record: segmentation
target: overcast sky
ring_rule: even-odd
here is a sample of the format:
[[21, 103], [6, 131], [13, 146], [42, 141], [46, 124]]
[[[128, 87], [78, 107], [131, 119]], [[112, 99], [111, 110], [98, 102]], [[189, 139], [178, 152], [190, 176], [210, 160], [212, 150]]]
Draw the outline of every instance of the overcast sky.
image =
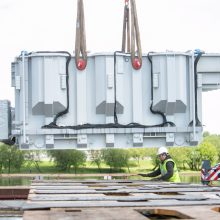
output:
[[[22, 50], [30, 51], [49, 50], [65, 50], [72, 53], [74, 47], [76, 12], [77, 0], [0, 0], [0, 99], [9, 99], [14, 106], [14, 91], [11, 87], [11, 80], [10, 65], [15, 56], [19, 55]], [[199, 48], [208, 52], [220, 52], [220, 0], [136, 0], [143, 52], [156, 51], [156, 52], [168, 50], [179, 51], [185, 51]], [[111, 52], [121, 49], [121, 38], [124, 0], [84, 0], [86, 21], [87, 49], [93, 52]], [[220, 134], [220, 91], [204, 93], [203, 98], [203, 119], [204, 129], [212, 133], [216, 133]]]

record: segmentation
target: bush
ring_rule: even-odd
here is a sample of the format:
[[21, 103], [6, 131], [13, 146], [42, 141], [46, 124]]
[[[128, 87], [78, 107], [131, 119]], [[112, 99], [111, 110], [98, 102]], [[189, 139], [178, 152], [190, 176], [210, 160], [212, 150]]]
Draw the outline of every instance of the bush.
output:
[[127, 167], [129, 172], [129, 163], [130, 155], [128, 150], [120, 149], [105, 149], [103, 150], [102, 151], [102, 156], [105, 163], [110, 167], [110, 171], [115, 170], [121, 170], [122, 167]]
[[91, 164], [96, 164], [99, 170], [100, 173], [101, 171], [101, 164], [103, 159], [102, 156], [102, 152], [99, 150], [92, 150], [88, 153], [90, 153]]
[[63, 171], [68, 171], [69, 173], [72, 165], [74, 169], [75, 174], [76, 173], [78, 168], [83, 165], [86, 161], [86, 156], [85, 152], [77, 150], [54, 150], [49, 152], [50, 157], [53, 159], [59, 169]]
[[8, 170], [6, 171], [9, 173], [10, 173], [12, 168], [13, 168], [19, 171], [21, 167], [24, 162], [24, 153], [18, 149], [14, 146], [10, 146], [3, 144], [1, 144], [0, 147], [0, 171], [2, 174], [3, 168]]

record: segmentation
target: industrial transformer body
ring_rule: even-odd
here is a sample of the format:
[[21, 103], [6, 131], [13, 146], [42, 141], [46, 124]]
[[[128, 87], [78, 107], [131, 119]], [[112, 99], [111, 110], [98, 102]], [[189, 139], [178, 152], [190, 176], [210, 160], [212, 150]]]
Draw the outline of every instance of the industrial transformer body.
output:
[[119, 53], [88, 54], [87, 67], [83, 70], [76, 69], [74, 58], [66, 52], [49, 52], [22, 53], [12, 64], [12, 85], [15, 89], [15, 119], [12, 133], [21, 149], [95, 149], [107, 147], [119, 148], [162, 146], [186, 146], [198, 144], [202, 136], [202, 92], [219, 88], [220, 80], [220, 54], [203, 54], [195, 64], [198, 55], [193, 52], [181, 53], [177, 52], [151, 53], [143, 56], [142, 67], [137, 70], [132, 67], [130, 55]]

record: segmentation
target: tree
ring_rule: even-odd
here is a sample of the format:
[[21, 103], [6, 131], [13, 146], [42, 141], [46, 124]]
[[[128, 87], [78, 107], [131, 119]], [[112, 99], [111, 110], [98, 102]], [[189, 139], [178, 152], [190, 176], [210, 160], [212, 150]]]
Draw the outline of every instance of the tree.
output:
[[48, 151], [48, 154], [55, 163], [57, 168], [62, 171], [66, 171], [68, 167], [69, 160], [68, 159], [68, 152], [69, 154], [68, 150], [50, 150], [52, 151]]
[[5, 165], [5, 159], [7, 156], [7, 146], [5, 144], [1, 144], [0, 147], [0, 173], [2, 173]]
[[204, 138], [210, 136], [210, 133], [207, 131], [206, 130], [203, 134], [203, 136]]
[[194, 147], [190, 148], [190, 149], [187, 153], [187, 158], [186, 162], [191, 170], [199, 170], [199, 169], [201, 165], [201, 156], [197, 145], [196, 147]]
[[85, 152], [77, 150], [53, 150], [49, 152], [48, 152], [50, 156], [54, 161], [59, 169], [63, 171], [69, 171], [69, 173], [72, 165], [74, 168], [75, 174], [77, 170], [77, 169], [86, 162], [86, 156]]
[[71, 150], [69, 156], [69, 163], [68, 170], [70, 171], [71, 164], [74, 168], [74, 171], [76, 175], [77, 170], [80, 166], [85, 164], [87, 156], [86, 158], [86, 155], [84, 151], [75, 150]]
[[181, 169], [186, 169], [186, 163], [187, 165], [186, 160], [187, 162], [189, 152], [191, 151], [189, 147], [173, 147], [169, 148], [169, 153], [175, 162], [176, 162], [178, 169], [183, 168]]
[[102, 156], [102, 152], [99, 150], [91, 150], [90, 152], [91, 164], [93, 164], [97, 165], [97, 166], [99, 170], [100, 173], [101, 171], [101, 164], [103, 159]]
[[140, 160], [144, 158], [146, 155], [146, 149], [144, 148], [133, 148], [129, 149], [130, 156], [135, 159], [137, 163], [140, 168]]
[[1, 144], [0, 147], [0, 172], [2, 172], [4, 167], [5, 170], [6, 168], [8, 173], [11, 173], [11, 169], [13, 168], [19, 170], [24, 162], [24, 157], [23, 152], [18, 149], [14, 146], [10, 146], [5, 144]]
[[158, 148], [147, 148], [146, 151], [146, 156], [150, 158], [152, 161], [152, 165], [154, 166], [152, 170], [154, 170], [158, 167], [160, 162], [158, 156], [157, 157], [157, 152]]
[[206, 140], [204, 141], [199, 145], [198, 149], [200, 153], [201, 157], [201, 164], [203, 160], [210, 160], [210, 162], [213, 166], [215, 164], [217, 159], [218, 159], [218, 153], [216, 148], [213, 144]]
[[31, 172], [32, 163], [34, 166], [37, 170], [37, 171], [41, 173], [40, 165], [41, 161], [41, 153], [43, 152], [36, 150], [37, 151], [31, 150], [27, 150], [29, 151], [25, 151], [25, 158], [27, 165], [27, 166], [30, 170]]
[[102, 151], [103, 159], [106, 164], [110, 167], [110, 173], [113, 169], [116, 170], [118, 169], [121, 170], [122, 167], [127, 167], [129, 171], [129, 163], [130, 155], [128, 151], [123, 149], [105, 149], [103, 150]]
[[215, 163], [217, 158], [217, 150], [215, 146], [208, 141], [206, 140], [204, 140], [201, 144], [195, 147], [190, 148], [190, 151], [188, 151], [187, 156], [187, 161], [186, 161], [188, 165], [191, 170], [199, 170], [201, 169], [202, 161], [205, 160], [210, 160], [211, 164]]
[[12, 164], [13, 168], [14, 168], [20, 172], [22, 166], [25, 162], [25, 153], [23, 151], [15, 149], [17, 150], [13, 153], [15, 153], [15, 157], [14, 155]]
[[121, 152], [121, 156], [120, 154], [121, 158], [122, 167], [126, 167], [127, 168], [129, 173], [130, 173], [130, 165], [129, 161], [131, 156], [130, 157], [130, 152], [127, 150], [123, 150], [122, 148]]
[[204, 141], [207, 141], [216, 147], [218, 157], [218, 161], [220, 161], [220, 135], [209, 135], [205, 137]]

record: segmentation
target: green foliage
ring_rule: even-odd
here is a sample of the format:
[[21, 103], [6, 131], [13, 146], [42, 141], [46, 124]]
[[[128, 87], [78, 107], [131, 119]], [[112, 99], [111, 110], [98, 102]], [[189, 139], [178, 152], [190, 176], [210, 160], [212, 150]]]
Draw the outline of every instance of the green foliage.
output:
[[100, 173], [101, 171], [101, 164], [103, 159], [102, 156], [102, 152], [99, 150], [92, 150], [88, 153], [90, 153], [91, 164], [94, 164], [98, 167], [99, 171]]
[[71, 165], [74, 167], [74, 171], [76, 175], [76, 173], [78, 168], [83, 165], [85, 164], [87, 157], [84, 151], [75, 150], [71, 150], [70, 153], [69, 158], [70, 156], [68, 169], [70, 169]]
[[199, 170], [201, 169], [201, 165], [203, 160], [210, 160], [210, 161], [213, 166], [217, 159], [217, 150], [215, 145], [206, 140], [204, 140], [201, 144], [195, 147], [189, 148], [190, 149], [187, 154], [187, 159], [186, 161], [188, 165], [191, 170]]
[[110, 171], [119, 169], [120, 171], [122, 167], [127, 167], [129, 171], [129, 163], [130, 155], [128, 150], [120, 149], [105, 149], [103, 150], [102, 151], [103, 159], [106, 164], [110, 167]]
[[30, 171], [31, 173], [32, 167], [33, 165], [37, 170], [37, 171], [41, 173], [40, 165], [41, 161], [42, 151], [41, 151], [27, 150], [29, 151], [25, 151], [25, 157], [26, 165]]
[[24, 152], [21, 151], [16, 149], [14, 152], [15, 157], [14, 155], [13, 160], [13, 164], [12, 162], [13, 166], [11, 166], [17, 170], [17, 171], [21, 171], [20, 170], [22, 166], [25, 162], [25, 157]]
[[203, 136], [204, 138], [210, 136], [210, 133], [207, 131], [206, 130], [203, 134]]
[[187, 153], [187, 158], [186, 162], [188, 165], [191, 171], [192, 170], [199, 170], [201, 166], [201, 157], [198, 147], [192, 147]]
[[11, 169], [13, 168], [19, 171], [21, 167], [24, 162], [24, 156], [23, 152], [19, 150], [14, 146], [10, 146], [3, 144], [1, 144], [0, 147], [0, 172], [2, 173], [4, 168], [5, 169], [6, 169], [8, 173], [11, 173]]
[[66, 171], [66, 170], [70, 172], [71, 165], [72, 166], [73, 166], [75, 174], [77, 171], [77, 169], [85, 163], [87, 158], [85, 152], [77, 150], [54, 150], [48, 152], [49, 156], [53, 159], [56, 164], [56, 165], [59, 170]]
[[51, 150], [53, 151], [48, 151], [48, 154], [55, 163], [57, 168], [62, 171], [66, 171], [68, 167], [69, 159], [69, 152], [67, 150], [63, 151], [59, 150]]
[[170, 148], [169, 149], [169, 153], [170, 155], [176, 163], [178, 168], [178, 169], [182, 169], [185, 170], [187, 165], [188, 156], [190, 153], [191, 152], [191, 148], [189, 147], [172, 147]]
[[207, 141], [216, 147], [218, 159], [217, 159], [220, 163], [220, 135], [209, 135], [211, 136], [206, 136], [204, 140], [205, 141]]
[[0, 147], [0, 173], [2, 173], [5, 165], [5, 159], [7, 156], [7, 146], [3, 144], [1, 144]]
[[131, 157], [132, 158], [136, 161], [139, 167], [140, 167], [140, 162], [141, 158], [143, 160], [146, 156], [146, 148], [132, 148], [128, 150]]
[[201, 156], [201, 163], [203, 159], [204, 160], [210, 160], [210, 161], [213, 166], [216, 162], [218, 158], [217, 157], [218, 152], [217, 151], [216, 146], [211, 143], [207, 141], [203, 141], [198, 147], [199, 152]]
[[157, 154], [157, 148], [146, 148], [146, 157], [150, 158], [152, 162], [153, 167], [153, 171], [154, 170], [158, 167], [159, 163], [160, 162], [158, 157]]
[[[52, 173], [61, 172], [70, 172], [73, 168], [75, 172], [86, 173], [108, 172], [108, 168], [109, 166], [111, 171], [119, 171], [126, 172], [121, 168], [127, 168], [129, 172], [136, 172], [149, 170], [153, 168], [154, 170], [158, 165], [159, 161], [157, 155], [157, 148], [142, 148], [120, 149], [116, 149], [94, 150], [90, 151], [90, 162], [86, 164], [88, 167], [79, 168], [84, 165], [86, 161], [86, 155], [84, 151], [70, 150], [37, 151], [20, 151], [15, 147], [11, 147], [0, 143], [0, 173], [7, 171], [8, 173], [13, 172], [19, 172], [20, 168], [24, 172], [30, 172], [31, 169], [34, 172]], [[220, 135], [211, 135], [207, 132], [203, 133], [204, 140], [201, 144], [195, 147], [169, 147], [169, 153], [176, 162], [179, 169], [200, 170], [201, 166], [202, 160], [210, 160], [212, 165], [220, 161]], [[42, 162], [42, 156], [46, 151], [53, 161], [47, 163]]]

